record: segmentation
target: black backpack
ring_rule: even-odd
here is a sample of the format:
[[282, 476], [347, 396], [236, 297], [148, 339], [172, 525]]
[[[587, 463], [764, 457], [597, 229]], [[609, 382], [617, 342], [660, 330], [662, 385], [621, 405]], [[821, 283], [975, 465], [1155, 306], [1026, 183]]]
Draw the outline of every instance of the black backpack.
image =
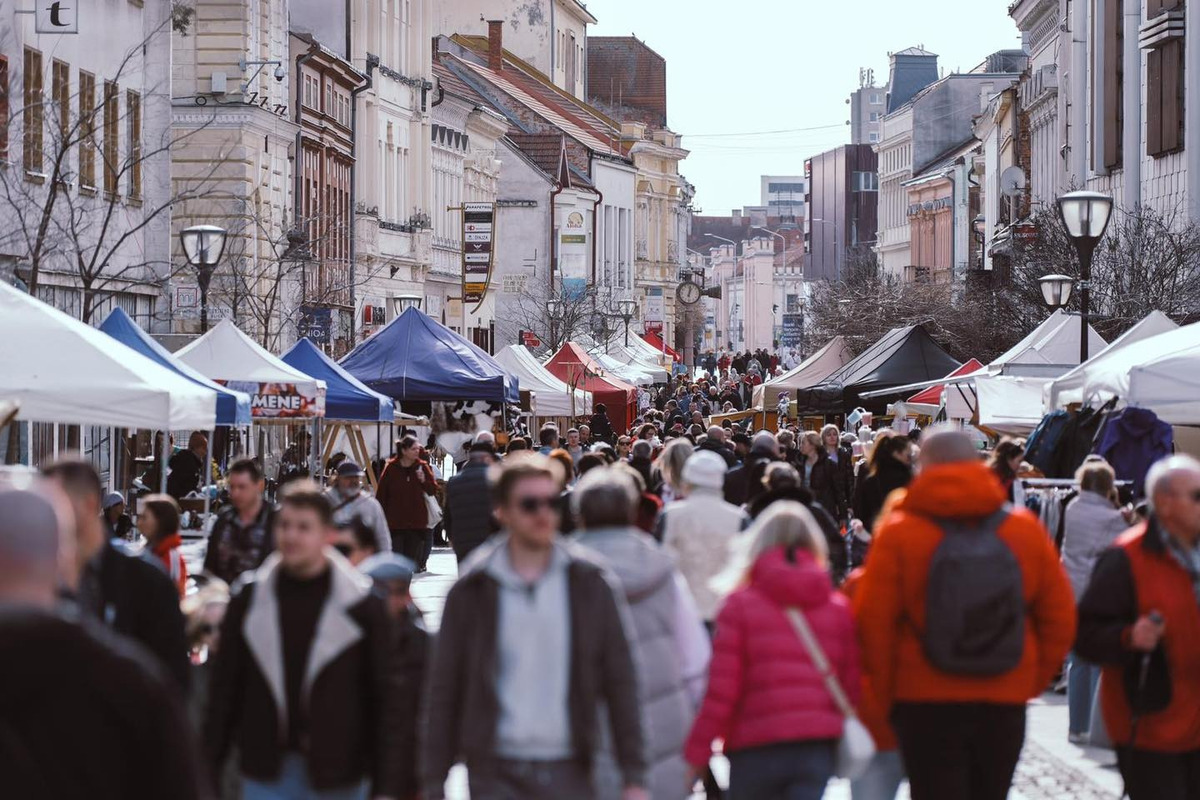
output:
[[925, 630], [922, 638], [925, 655], [936, 668], [947, 673], [983, 677], [1000, 675], [1014, 669], [1022, 659], [1025, 640], [1025, 611], [1022, 574], [1014, 553], [996, 532], [1010, 515], [1012, 509], [1007, 505], [984, 519], [936, 519], [945, 534], [933, 556], [928, 575]]

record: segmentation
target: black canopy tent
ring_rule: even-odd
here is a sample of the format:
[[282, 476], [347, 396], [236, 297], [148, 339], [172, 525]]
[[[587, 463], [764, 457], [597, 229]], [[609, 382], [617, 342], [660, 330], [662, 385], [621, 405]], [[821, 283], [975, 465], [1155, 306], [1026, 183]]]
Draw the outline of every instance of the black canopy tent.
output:
[[903, 386], [916, 381], [931, 380], [943, 377], [959, 367], [960, 363], [943, 350], [920, 324], [893, 329], [861, 354], [826, 378], [821, 384], [798, 392], [797, 401], [800, 414], [842, 414], [860, 406], [876, 413], [884, 413], [889, 400], [887, 396], [864, 401], [861, 393]]

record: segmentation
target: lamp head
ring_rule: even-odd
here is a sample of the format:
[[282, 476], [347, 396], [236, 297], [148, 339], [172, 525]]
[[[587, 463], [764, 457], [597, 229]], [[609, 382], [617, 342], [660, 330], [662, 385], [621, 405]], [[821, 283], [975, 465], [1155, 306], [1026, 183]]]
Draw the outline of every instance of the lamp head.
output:
[[1067, 193], [1058, 198], [1057, 204], [1061, 221], [1069, 237], [1076, 242], [1094, 245], [1104, 234], [1111, 218], [1113, 207], [1113, 197], [1097, 192], [1087, 191], [1076, 191]]
[[1049, 307], [1056, 309], [1065, 307], [1070, 301], [1074, 285], [1074, 279], [1069, 276], [1061, 274], [1053, 274], [1042, 277], [1039, 281], [1043, 299]]
[[209, 225], [199, 225], [184, 229], [180, 234], [180, 239], [186, 260], [190, 265], [198, 267], [215, 267], [223, 253], [227, 237], [227, 231], [217, 226]]

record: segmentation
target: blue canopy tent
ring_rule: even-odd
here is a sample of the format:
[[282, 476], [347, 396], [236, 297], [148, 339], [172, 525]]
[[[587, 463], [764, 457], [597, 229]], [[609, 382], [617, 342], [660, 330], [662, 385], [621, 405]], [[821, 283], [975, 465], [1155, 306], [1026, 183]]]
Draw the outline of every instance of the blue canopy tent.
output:
[[325, 421], [346, 421], [350, 422], [391, 423], [394, 419], [395, 412], [393, 400], [370, 389], [318, 349], [310, 340], [305, 338], [300, 340], [280, 358], [285, 363], [313, 377], [327, 382]]
[[119, 306], [113, 310], [99, 327], [100, 330], [119, 342], [193, 383], [216, 392], [216, 424], [228, 426], [250, 425], [251, 421], [251, 405], [249, 396], [244, 393], [230, 390], [210, 380], [180, 361], [134, 322]]
[[484, 351], [415, 308], [410, 307], [386, 326], [357, 347], [339, 362], [344, 369], [367, 386], [400, 402], [427, 402], [482, 401], [519, 403], [518, 381]]

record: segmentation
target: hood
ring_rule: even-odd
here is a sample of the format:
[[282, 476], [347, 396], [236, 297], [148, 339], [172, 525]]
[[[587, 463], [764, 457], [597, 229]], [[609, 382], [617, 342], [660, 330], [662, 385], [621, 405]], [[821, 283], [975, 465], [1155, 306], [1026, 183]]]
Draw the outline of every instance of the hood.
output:
[[[475, 550], [479, 554], [478, 561], [473, 554], [459, 580], [468, 575], [485, 574], [497, 582], [501, 587], [514, 591], [526, 591], [530, 585], [513, 568], [508, 551], [508, 534], [495, 536], [496, 541]], [[566, 570], [571, 561], [571, 556], [561, 542], [555, 542], [551, 559], [547, 572], [554, 570]]]
[[1159, 423], [1158, 417], [1151, 410], [1135, 407], [1129, 407], [1124, 409], [1117, 423], [1121, 431], [1131, 439], [1149, 437], [1153, 435]]
[[183, 542], [181, 534], [175, 533], [160, 540], [153, 546], [152, 551], [159, 556], [163, 556], [171, 550], [182, 546]]
[[673, 578], [674, 561], [668, 555], [653, 545], [649, 537], [637, 528], [618, 528], [589, 529], [575, 537], [575, 542], [599, 555], [603, 564], [619, 579], [626, 596], [631, 602], [639, 600], [659, 589], [663, 583]]
[[782, 607], [812, 608], [825, 604], [833, 591], [831, 579], [827, 571], [819, 566], [808, 553], [796, 550], [794, 563], [787, 559], [784, 547], [778, 547], [767, 552], [756, 561], [751, 570], [751, 585], [768, 596], [774, 603]]
[[920, 472], [908, 486], [903, 497], [895, 505], [895, 509], [927, 517], [985, 517], [997, 511], [1007, 500], [1006, 492], [996, 475], [983, 462], [969, 462], [931, 467]]

